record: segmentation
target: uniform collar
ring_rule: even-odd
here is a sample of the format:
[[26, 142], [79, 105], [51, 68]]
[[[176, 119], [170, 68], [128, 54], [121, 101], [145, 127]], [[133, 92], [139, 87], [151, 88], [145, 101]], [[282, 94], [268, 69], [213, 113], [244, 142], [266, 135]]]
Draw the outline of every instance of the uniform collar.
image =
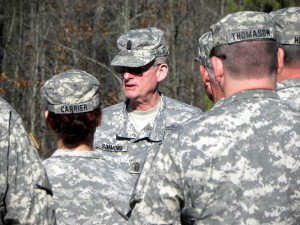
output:
[[276, 84], [276, 88], [277, 90], [281, 90], [286, 88], [295, 87], [300, 87], [300, 78], [294, 78], [296, 79], [292, 79], [284, 80]]
[[268, 98], [279, 99], [279, 97], [276, 92], [268, 89], [252, 89], [254, 90], [250, 90], [239, 92], [235, 94], [224, 100], [224, 104], [227, 104], [232, 102], [237, 101], [244, 99], [255, 98]]
[[151, 122], [144, 127], [140, 132], [136, 131], [136, 130], [133, 125], [129, 123], [129, 117], [126, 108], [129, 103], [129, 99], [128, 99], [124, 102], [122, 110], [120, 110], [120, 121], [124, 121], [122, 125], [120, 125], [120, 129], [117, 132], [117, 138], [120, 139], [134, 139], [134, 142], [138, 141], [142, 139], [147, 139], [154, 142], [161, 142], [164, 136], [165, 125], [166, 111], [166, 101], [164, 95], [160, 93], [162, 98], [161, 108], [158, 113], [154, 121]]
[[102, 158], [98, 151], [84, 151], [68, 149], [57, 149], [52, 155], [51, 157], [73, 157], [90, 158]]

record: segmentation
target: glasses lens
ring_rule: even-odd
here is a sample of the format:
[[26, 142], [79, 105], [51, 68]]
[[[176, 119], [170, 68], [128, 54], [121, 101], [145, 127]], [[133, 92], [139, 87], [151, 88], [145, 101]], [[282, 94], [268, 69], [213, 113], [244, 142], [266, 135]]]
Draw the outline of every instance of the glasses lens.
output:
[[127, 72], [131, 74], [136, 75], [140, 74], [144, 72], [144, 68], [142, 67], [115, 67], [115, 71], [118, 73], [122, 74], [126, 72]]
[[121, 74], [125, 72], [125, 67], [117, 66], [118, 67], [114, 67], [114, 68], [116, 72]]
[[135, 75], [143, 73], [143, 67], [128, 67], [127, 70], [128, 72]]

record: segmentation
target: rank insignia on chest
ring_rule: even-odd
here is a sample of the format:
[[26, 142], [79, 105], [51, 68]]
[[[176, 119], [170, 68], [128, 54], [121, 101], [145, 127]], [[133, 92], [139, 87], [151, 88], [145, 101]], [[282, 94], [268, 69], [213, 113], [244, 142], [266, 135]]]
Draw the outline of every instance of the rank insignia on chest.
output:
[[130, 170], [129, 172], [134, 174], [138, 174], [141, 173], [141, 166], [139, 162], [134, 161], [130, 163]]

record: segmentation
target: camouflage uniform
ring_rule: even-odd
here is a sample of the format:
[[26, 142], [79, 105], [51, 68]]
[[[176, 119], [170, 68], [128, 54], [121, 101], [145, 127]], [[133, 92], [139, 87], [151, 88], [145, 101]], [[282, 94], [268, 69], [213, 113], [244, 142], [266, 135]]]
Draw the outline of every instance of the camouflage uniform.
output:
[[[274, 91], [258, 89], [239, 92], [224, 100], [223, 104], [206, 112], [202, 115], [183, 124], [164, 140], [152, 161], [147, 160], [139, 180], [139, 192], [132, 204], [132, 208], [136, 204], [129, 220], [130, 224], [178, 224], [180, 219], [182, 224], [300, 224], [300, 155], [299, 151], [300, 143], [300, 117], [284, 103]], [[265, 29], [269, 29], [268, 23], [272, 23], [266, 14], [253, 12], [242, 12], [227, 16], [213, 27], [217, 40], [226, 36], [224, 32], [220, 32], [219, 27], [228, 28], [227, 21], [240, 21], [232, 24], [236, 26], [242, 23], [255, 23]], [[274, 36], [274, 30], [267, 35], [271, 40]], [[234, 32], [241, 32], [237, 26]], [[216, 40], [215, 46], [219, 44]]]
[[[131, 189], [130, 180], [130, 175], [119, 169], [113, 169], [101, 156], [98, 151], [81, 151], [62, 149], [57, 149], [51, 157], [43, 161], [49, 175], [51, 183], [53, 187], [54, 194], [53, 198], [57, 209], [56, 214], [58, 224], [124, 224], [124, 219], [119, 212], [119, 205], [126, 200], [127, 192]], [[120, 180], [112, 180], [111, 177], [118, 177]]]
[[[53, 188], [53, 196], [56, 209], [56, 216], [58, 224], [123, 224], [124, 220], [117, 205], [125, 199], [125, 193], [131, 188], [129, 184], [130, 180], [130, 176], [121, 170], [112, 170], [107, 162], [101, 156], [98, 152], [62, 149], [57, 149], [51, 157], [43, 161], [45, 167], [49, 176], [51, 184]], [[91, 111], [100, 106], [99, 89], [99, 83], [96, 78], [83, 71], [77, 70], [70, 70], [55, 76], [46, 82], [42, 90], [44, 96], [48, 103], [48, 110], [57, 114], [61, 114], [82, 113]], [[116, 181], [107, 178], [111, 176], [115, 177], [117, 173], [120, 179]]]
[[[129, 205], [129, 200], [136, 182], [148, 153], [152, 147], [163, 140], [165, 136], [181, 123], [201, 113], [201, 111], [195, 108], [162, 95], [162, 105], [158, 115], [156, 116], [155, 120], [146, 125], [147, 126], [138, 133], [129, 121], [128, 114], [126, 110], [126, 106], [128, 102], [123, 102], [107, 108], [103, 110], [101, 126], [97, 128], [94, 143], [95, 148], [100, 152], [102, 156], [113, 168], [125, 171], [129, 174], [132, 188], [127, 194], [127, 201], [123, 201], [123, 212], [126, 213]], [[111, 176], [112, 181], [120, 178]]]
[[[277, 22], [278, 40], [282, 45], [296, 45], [300, 46], [300, 7], [289, 7], [282, 9], [269, 13], [274, 19]], [[277, 83], [277, 92], [279, 96], [291, 106], [290, 107], [299, 112], [300, 110], [300, 78], [296, 78], [292, 79], [286, 80]]]
[[277, 92], [281, 99], [288, 103], [293, 110], [300, 112], [300, 78], [296, 78], [294, 79], [290, 79], [282, 81], [276, 84], [276, 86]]
[[21, 119], [14, 109], [4, 100], [0, 97], [0, 130], [1, 134], [0, 145], [0, 154], [1, 158], [0, 165], [0, 224], [55, 224], [55, 213], [53, 205], [51, 187], [46, 173], [43, 167], [36, 148], [31, 138], [27, 133]]
[[[97, 128], [94, 142], [94, 146], [102, 155], [105, 160], [116, 170], [121, 169], [130, 175], [131, 189], [127, 194], [127, 200], [120, 206], [125, 216], [129, 208], [129, 200], [134, 188], [137, 179], [140, 173], [147, 155], [151, 148], [162, 141], [166, 135], [181, 123], [201, 113], [201, 110], [183, 103], [167, 97], [161, 94], [161, 106], [157, 115], [154, 120], [149, 122], [139, 133], [130, 122], [127, 107], [130, 100], [114, 105], [103, 110], [101, 126]], [[148, 64], [157, 57], [166, 56], [168, 52], [165, 41], [163, 31], [156, 28], [148, 28], [144, 29], [139, 29], [130, 31], [118, 39], [118, 46], [120, 51], [116, 57], [112, 60], [111, 65], [115, 66], [138, 67]], [[109, 178], [113, 181], [121, 178], [112, 176]]]

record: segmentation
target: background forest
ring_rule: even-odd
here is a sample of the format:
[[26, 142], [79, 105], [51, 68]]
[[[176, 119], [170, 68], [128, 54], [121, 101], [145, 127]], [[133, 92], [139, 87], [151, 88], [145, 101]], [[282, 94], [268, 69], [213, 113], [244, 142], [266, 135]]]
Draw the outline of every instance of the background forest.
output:
[[206, 97], [203, 85], [200, 81], [199, 65], [193, 61], [197, 54], [199, 37], [209, 30], [209, 26], [232, 12], [247, 10], [252, 10], [268, 12], [289, 6], [300, 6], [300, 0], [58, 0], [0, 0], [0, 66], [1, 70], [0, 79], [0, 96], [7, 100], [17, 111], [23, 119], [27, 130], [33, 134], [39, 146], [41, 158], [45, 158], [51, 155], [56, 148], [56, 143], [54, 135], [45, 125], [44, 112], [46, 105], [41, 97], [40, 90], [46, 80], [63, 71], [74, 68], [81, 69], [93, 75], [99, 80], [101, 87], [101, 97], [103, 101], [103, 108], [124, 100], [120, 76], [110, 67], [110, 62], [117, 52], [116, 40], [122, 34], [132, 29], [154, 26], [164, 30], [170, 54], [170, 67], [167, 79], [161, 84], [160, 89], [165, 95], [195, 106], [200, 108], [204, 111], [211, 107], [212, 103]]

